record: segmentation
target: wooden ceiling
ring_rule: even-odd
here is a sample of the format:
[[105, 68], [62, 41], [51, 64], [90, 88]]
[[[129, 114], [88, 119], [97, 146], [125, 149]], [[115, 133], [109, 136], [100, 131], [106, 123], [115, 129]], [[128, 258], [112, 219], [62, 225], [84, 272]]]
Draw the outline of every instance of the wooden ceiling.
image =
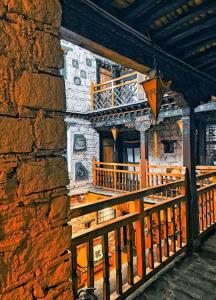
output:
[[[216, 0], [95, 0], [61, 0], [62, 4], [63, 14], [62, 26], [68, 30], [63, 36], [80, 45], [98, 54], [103, 55], [118, 62], [141, 72], [144, 72], [154, 67], [154, 58], [156, 58], [159, 67], [166, 80], [172, 80], [172, 89], [183, 94], [190, 105], [195, 107], [202, 102], [208, 101], [212, 95], [216, 95]], [[66, 34], [71, 31], [73, 34]]]
[[216, 77], [216, 0], [129, 0], [93, 0], [93, 2], [108, 12], [126, 23], [149, 38], [163, 49], [202, 71]]

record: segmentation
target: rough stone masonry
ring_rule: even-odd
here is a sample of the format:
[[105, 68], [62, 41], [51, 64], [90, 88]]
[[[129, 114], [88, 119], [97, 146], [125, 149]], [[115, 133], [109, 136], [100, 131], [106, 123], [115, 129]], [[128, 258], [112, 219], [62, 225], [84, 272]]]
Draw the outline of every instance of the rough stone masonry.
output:
[[59, 30], [61, 22], [61, 8], [59, 0], [0, 0], [0, 7], [0, 170], [0, 300], [63, 299], [71, 299], [70, 273], [71, 267], [69, 250], [71, 235], [71, 228], [67, 225], [69, 210], [69, 202], [66, 186], [68, 182], [67, 165], [63, 156], [66, 145], [66, 130], [62, 113], [65, 109], [65, 94], [63, 78], [59, 75], [59, 71], [63, 66], [63, 54], [60, 46], [59, 35]]

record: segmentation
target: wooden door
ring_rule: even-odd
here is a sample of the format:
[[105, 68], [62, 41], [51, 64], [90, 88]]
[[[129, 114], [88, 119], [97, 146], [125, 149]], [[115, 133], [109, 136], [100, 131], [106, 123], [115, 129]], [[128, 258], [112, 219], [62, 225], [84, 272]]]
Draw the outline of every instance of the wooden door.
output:
[[113, 140], [108, 138], [104, 138], [103, 140], [103, 144], [102, 155], [103, 162], [113, 163], [114, 161], [114, 142]]

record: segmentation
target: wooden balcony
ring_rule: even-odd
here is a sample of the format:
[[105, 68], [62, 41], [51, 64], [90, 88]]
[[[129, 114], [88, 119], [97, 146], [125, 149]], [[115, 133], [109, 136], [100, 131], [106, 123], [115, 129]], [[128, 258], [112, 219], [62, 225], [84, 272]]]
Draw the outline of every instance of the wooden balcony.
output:
[[[141, 187], [141, 164], [121, 163], [116, 163], [98, 162], [93, 159], [93, 183], [96, 188], [100, 188], [109, 190], [126, 192], [131, 191], [138, 191]], [[168, 166], [152, 165], [148, 165], [146, 175], [146, 180], [145, 186], [151, 187], [156, 185], [173, 182], [177, 180], [184, 179], [185, 175], [185, 168], [181, 166]]]
[[137, 72], [132, 72], [132, 73], [119, 77], [109, 81], [103, 82], [99, 84], [94, 84], [92, 81], [91, 88], [92, 110], [95, 111], [100, 110], [117, 107], [125, 105], [131, 104], [144, 100], [144, 94], [142, 86], [139, 83], [139, 79], [145, 75], [143, 75]]
[[[179, 180], [172, 181], [143, 189], [139, 191], [126, 193], [107, 199], [99, 200], [95, 203], [84, 204], [71, 209], [71, 218], [77, 218], [103, 209], [133, 202], [135, 206], [135, 211], [129, 213], [124, 216], [120, 216], [88, 229], [73, 236], [71, 244], [72, 261], [73, 297], [76, 299], [78, 291], [81, 287], [96, 287], [96, 293], [99, 299], [123, 299], [155, 275], [185, 250], [188, 244], [187, 238], [189, 229], [192, 225], [187, 220], [187, 213], [188, 209], [187, 204], [188, 195], [186, 194], [187, 188], [187, 177], [185, 173], [182, 177], [178, 174]], [[199, 238], [216, 225], [216, 169], [209, 169], [205, 167], [197, 167], [197, 191], [199, 207]], [[81, 259], [87, 263], [83, 272], [80, 268], [77, 254], [81, 246], [86, 248], [85, 253], [86, 257]], [[145, 208], [143, 199], [147, 197], [162, 198], [164, 200], [150, 207]], [[94, 248], [101, 243], [101, 262], [96, 261]], [[122, 236], [125, 229], [127, 233], [127, 244], [125, 250], [122, 244]], [[99, 277], [98, 270], [102, 270]], [[86, 273], [84, 278], [82, 272]]]

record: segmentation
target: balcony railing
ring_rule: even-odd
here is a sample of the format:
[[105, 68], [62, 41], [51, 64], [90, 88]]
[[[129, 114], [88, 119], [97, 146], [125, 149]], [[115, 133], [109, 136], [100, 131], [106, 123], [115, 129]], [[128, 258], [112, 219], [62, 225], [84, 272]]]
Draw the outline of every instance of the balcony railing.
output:
[[[140, 164], [124, 163], [116, 163], [98, 162], [93, 159], [93, 183], [95, 187], [109, 190], [120, 191], [135, 191], [141, 189], [141, 169]], [[147, 170], [146, 177], [146, 186], [155, 186], [161, 184], [173, 182], [179, 180], [184, 179], [185, 175], [185, 168], [181, 166], [167, 166], [153, 165], [149, 165]]]
[[[187, 222], [188, 214], [186, 187], [187, 177], [184, 178], [175, 182], [167, 183], [153, 187], [149, 187], [139, 191], [127, 193], [104, 200], [99, 200], [95, 203], [84, 204], [71, 210], [71, 218], [81, 217], [88, 214], [96, 213], [101, 210], [132, 202], [135, 203], [135, 211], [131, 212], [124, 216], [117, 216], [116, 218], [97, 225], [73, 236], [71, 242], [73, 299], [76, 299], [78, 291], [81, 287], [96, 287], [96, 293], [99, 299], [122, 299], [126, 297], [160, 271], [164, 269], [174, 258], [186, 250], [188, 230], [191, 221]], [[197, 191], [199, 202], [199, 227], [200, 237], [215, 226], [216, 222], [216, 171], [210, 171], [206, 170], [205, 174], [197, 175]], [[143, 199], [150, 196], [159, 197], [163, 196], [163, 201], [145, 209]], [[82, 257], [82, 261], [86, 261], [87, 266], [80, 268], [77, 254], [81, 246], [86, 248], [86, 258]], [[126, 247], [123, 243], [123, 235], [125, 231], [127, 236]], [[178, 195], [172, 196], [172, 190], [178, 191]], [[81, 280], [82, 276], [81, 272], [85, 272], [85, 281]], [[98, 244], [101, 245], [102, 253], [99, 255]], [[94, 253], [100, 256], [98, 261]], [[100, 269], [101, 273], [97, 274]]]
[[135, 103], [140, 101], [140, 96], [141, 94], [143, 99], [144, 95], [142, 86], [139, 83], [139, 77], [141, 74], [137, 72], [132, 73], [128, 74], [103, 83], [97, 84], [92, 83], [91, 88], [92, 110], [94, 111], [109, 108]]

